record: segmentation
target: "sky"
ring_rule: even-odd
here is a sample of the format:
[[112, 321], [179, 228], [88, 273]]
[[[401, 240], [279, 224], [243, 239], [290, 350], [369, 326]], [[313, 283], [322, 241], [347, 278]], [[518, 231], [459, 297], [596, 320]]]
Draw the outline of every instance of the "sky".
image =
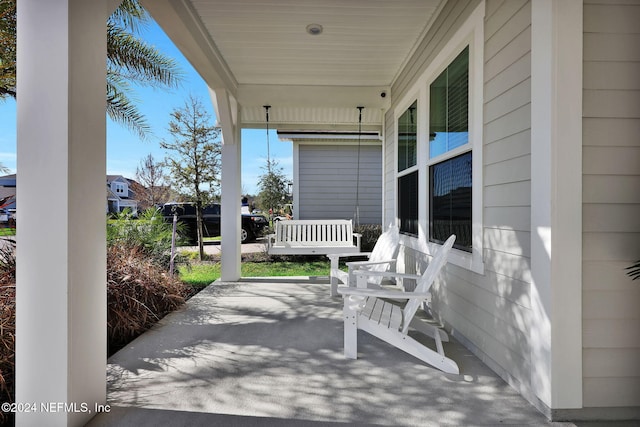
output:
[[[177, 61], [184, 74], [181, 86], [177, 90], [166, 91], [158, 89], [137, 87], [133, 96], [139, 109], [144, 115], [152, 131], [147, 139], [143, 140], [123, 126], [107, 119], [107, 174], [122, 175], [128, 178], [135, 178], [135, 172], [142, 159], [151, 153], [157, 161], [162, 161], [167, 154], [158, 143], [163, 140], [171, 141], [171, 134], [167, 131], [171, 113], [174, 109], [183, 107], [186, 100], [190, 94], [201, 100], [212, 119], [212, 124], [217, 122], [206, 84], [161, 29], [152, 21], [151, 25], [141, 32], [140, 36], [163, 53]], [[242, 192], [254, 195], [258, 193], [258, 179], [265, 171], [267, 152], [266, 131], [262, 129], [242, 129]], [[12, 98], [0, 102], [0, 163], [10, 169], [10, 173], [16, 173], [16, 103]], [[271, 158], [275, 160], [288, 178], [292, 181], [292, 143], [278, 140], [275, 130], [271, 129], [269, 135]]]

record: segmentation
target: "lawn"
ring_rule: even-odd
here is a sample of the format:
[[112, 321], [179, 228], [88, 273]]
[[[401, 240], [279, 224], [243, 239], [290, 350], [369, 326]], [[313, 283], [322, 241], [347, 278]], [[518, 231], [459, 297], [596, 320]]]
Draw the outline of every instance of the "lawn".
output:
[[[330, 266], [328, 260], [314, 261], [288, 261], [266, 262], [242, 262], [241, 267], [241, 273], [242, 277], [296, 276], [328, 276]], [[190, 266], [183, 266], [179, 268], [179, 272], [181, 280], [197, 288], [205, 287], [220, 277], [220, 262], [209, 262], [197, 263], [193, 262]]]
[[0, 236], [15, 236], [16, 232], [15, 233], [15, 228], [0, 228]]

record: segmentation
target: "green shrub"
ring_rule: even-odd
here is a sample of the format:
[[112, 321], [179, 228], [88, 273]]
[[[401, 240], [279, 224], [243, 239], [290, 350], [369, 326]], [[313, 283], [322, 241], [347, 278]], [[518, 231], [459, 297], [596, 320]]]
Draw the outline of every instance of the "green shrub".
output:
[[[158, 210], [152, 208], [143, 212], [137, 219], [133, 217], [130, 210], [127, 209], [115, 216], [114, 218], [107, 221], [107, 242], [109, 246], [116, 244], [122, 246], [130, 248], [135, 248], [139, 251], [141, 250], [167, 268], [169, 264], [170, 252], [172, 237], [172, 224], [164, 221], [163, 217]], [[178, 236], [183, 233], [183, 225], [179, 223], [177, 226]], [[179, 236], [176, 246], [183, 242]]]
[[366, 252], [371, 252], [380, 235], [382, 234], [382, 229], [381, 225], [375, 224], [366, 224], [355, 227], [354, 232], [362, 234], [361, 241], [361, 251]]

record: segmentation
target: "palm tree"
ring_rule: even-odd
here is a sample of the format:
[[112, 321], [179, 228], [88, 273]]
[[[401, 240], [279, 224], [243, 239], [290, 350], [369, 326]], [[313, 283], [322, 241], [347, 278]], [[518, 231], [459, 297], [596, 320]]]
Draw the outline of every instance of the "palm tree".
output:
[[16, 71], [15, 67], [16, 63], [16, 7], [15, 0], [0, 0], [0, 100], [6, 97], [16, 97]]
[[137, 0], [124, 0], [119, 7], [108, 19], [107, 27], [107, 113], [111, 119], [124, 125], [143, 138], [149, 130], [147, 123], [128, 94], [132, 93], [131, 83], [140, 86], [174, 88], [180, 84], [181, 74], [176, 62], [136, 36], [150, 21], [150, 17]]
[[[147, 135], [150, 129], [144, 117], [135, 105], [132, 85], [165, 88], [174, 88], [179, 85], [182, 75], [176, 62], [139, 38], [140, 31], [149, 24], [151, 18], [137, 0], [123, 0], [119, 7], [107, 20], [107, 113], [111, 119], [125, 126], [143, 138]], [[0, 99], [17, 96], [15, 83], [16, 69], [16, 0], [0, 0]]]

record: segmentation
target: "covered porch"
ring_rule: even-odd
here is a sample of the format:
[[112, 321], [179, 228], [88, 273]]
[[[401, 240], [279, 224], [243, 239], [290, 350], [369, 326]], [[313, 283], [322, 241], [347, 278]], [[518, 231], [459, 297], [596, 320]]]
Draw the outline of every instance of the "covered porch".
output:
[[88, 426], [223, 425], [246, 426], [310, 426], [343, 423], [350, 425], [554, 425], [455, 339], [446, 345], [447, 354], [460, 365], [462, 375], [445, 374], [367, 334], [360, 334], [359, 360], [344, 359], [342, 352], [342, 300], [328, 297], [327, 277], [296, 277], [292, 278], [248, 278], [233, 282], [215, 282], [190, 300], [183, 309], [168, 316], [154, 327], [108, 360], [108, 402], [112, 412], [98, 415]]
[[[284, 0], [246, 3], [233, 0], [140, 0], [208, 84], [222, 135], [222, 283], [211, 287], [109, 362], [109, 401], [114, 411], [93, 421], [94, 425], [187, 417], [183, 424], [226, 424], [270, 420], [274, 425], [322, 422], [397, 424], [548, 424], [547, 419], [639, 419], [638, 292], [623, 271], [638, 249], [637, 176], [637, 138], [640, 120], [637, 84], [638, 6], [579, 0], [450, 0], [354, 1]], [[241, 129], [265, 127], [265, 105], [270, 105], [270, 127], [290, 131], [363, 131], [380, 133], [383, 145], [382, 224], [408, 223], [402, 240], [419, 252], [432, 253], [439, 243], [430, 241], [431, 170], [456, 158], [464, 160], [465, 207], [472, 235], [465, 250], [458, 250], [434, 290], [435, 308], [447, 327], [466, 347], [454, 343], [449, 352], [463, 374], [449, 377], [370, 337], [362, 336], [359, 361], [343, 359], [340, 302], [326, 298], [327, 289], [303, 279], [293, 283], [240, 278]], [[21, 0], [18, 9], [18, 179], [21, 193], [17, 295], [16, 401], [106, 403], [106, 275], [104, 209], [105, 143], [105, 19], [119, 1]], [[436, 83], [464, 51], [461, 118], [467, 142], [439, 157], [430, 158], [432, 100], [438, 100]], [[94, 413], [17, 413], [17, 425], [84, 425]], [[60, 226], [44, 236], [39, 228], [42, 206], [60, 206]], [[41, 183], [57, 182], [55, 193]], [[361, 126], [357, 107], [364, 107]], [[411, 162], [398, 162], [402, 152]]]

